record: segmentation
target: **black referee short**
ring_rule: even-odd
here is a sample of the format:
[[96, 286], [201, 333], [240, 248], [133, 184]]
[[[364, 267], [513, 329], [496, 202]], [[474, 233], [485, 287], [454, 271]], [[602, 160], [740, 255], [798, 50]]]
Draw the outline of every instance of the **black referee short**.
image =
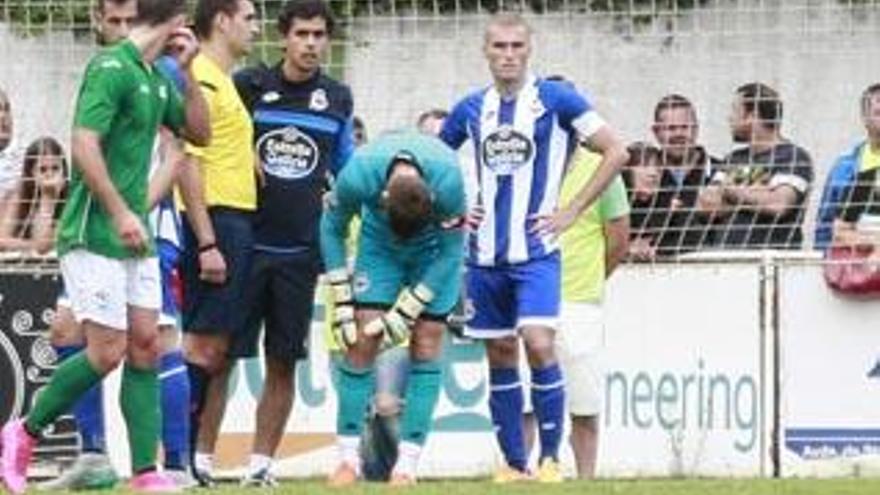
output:
[[227, 279], [223, 284], [211, 284], [200, 279], [198, 241], [187, 219], [183, 217], [183, 232], [184, 250], [180, 259], [179, 268], [183, 285], [182, 323], [184, 332], [199, 334], [221, 334], [230, 335], [240, 332], [244, 323], [244, 316], [241, 310], [241, 303], [247, 290], [246, 285], [251, 266], [253, 247], [253, 234], [252, 221], [253, 213], [232, 208], [210, 207], [209, 213], [215, 233], [217, 245], [226, 263]]

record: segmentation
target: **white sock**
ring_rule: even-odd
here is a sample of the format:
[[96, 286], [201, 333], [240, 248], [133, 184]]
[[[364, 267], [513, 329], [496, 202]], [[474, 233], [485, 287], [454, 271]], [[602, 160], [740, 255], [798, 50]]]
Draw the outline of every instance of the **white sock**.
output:
[[273, 458], [265, 455], [252, 453], [250, 456], [249, 465], [248, 469], [249, 473], [256, 473], [263, 470], [271, 470]]
[[208, 453], [196, 452], [194, 459], [194, 464], [196, 469], [209, 474], [213, 472], [213, 454]]
[[337, 436], [337, 447], [339, 452], [340, 460], [355, 468], [358, 473], [360, 472], [360, 450], [361, 438], [358, 436]]
[[407, 441], [403, 441], [399, 443], [398, 452], [398, 459], [392, 472], [415, 478], [417, 473], [419, 460], [422, 450], [422, 446]]

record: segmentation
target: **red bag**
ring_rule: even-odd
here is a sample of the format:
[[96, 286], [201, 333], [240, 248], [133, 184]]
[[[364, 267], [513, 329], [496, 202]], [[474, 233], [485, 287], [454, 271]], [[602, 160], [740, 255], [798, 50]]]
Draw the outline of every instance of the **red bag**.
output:
[[831, 248], [828, 253], [827, 262], [824, 267], [824, 277], [828, 286], [843, 294], [880, 298], [880, 264], [876, 259], [868, 261], [875, 248], [871, 246], [859, 245], [861, 246], [836, 246]]

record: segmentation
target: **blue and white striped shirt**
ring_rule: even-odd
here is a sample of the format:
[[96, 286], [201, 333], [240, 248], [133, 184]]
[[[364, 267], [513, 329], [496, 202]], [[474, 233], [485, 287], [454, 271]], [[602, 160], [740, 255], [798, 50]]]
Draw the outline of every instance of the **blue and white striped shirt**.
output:
[[570, 83], [529, 77], [514, 99], [504, 99], [494, 86], [477, 91], [467, 96], [456, 105], [441, 132], [441, 139], [456, 150], [469, 140], [476, 160], [469, 161], [475, 169], [467, 173], [477, 181], [477, 202], [485, 211], [485, 217], [478, 230], [469, 239], [469, 265], [494, 266], [521, 263], [540, 258], [559, 249], [554, 239], [529, 232], [534, 215], [549, 214], [556, 209], [562, 178], [578, 136], [590, 137], [605, 124], [587, 98], [578, 92]]

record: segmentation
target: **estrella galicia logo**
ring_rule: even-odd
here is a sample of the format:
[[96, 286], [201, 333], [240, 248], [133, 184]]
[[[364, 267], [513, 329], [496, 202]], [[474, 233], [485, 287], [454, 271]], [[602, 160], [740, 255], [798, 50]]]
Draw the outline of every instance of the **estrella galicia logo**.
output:
[[498, 175], [510, 175], [518, 168], [530, 162], [534, 154], [535, 146], [531, 139], [522, 133], [517, 131], [508, 125], [503, 125], [484, 138], [482, 145], [481, 153], [482, 163]]
[[268, 132], [261, 136], [257, 143], [257, 149], [264, 171], [268, 174], [285, 180], [298, 179], [308, 175], [317, 167], [319, 153], [317, 145], [311, 137], [292, 126]]

